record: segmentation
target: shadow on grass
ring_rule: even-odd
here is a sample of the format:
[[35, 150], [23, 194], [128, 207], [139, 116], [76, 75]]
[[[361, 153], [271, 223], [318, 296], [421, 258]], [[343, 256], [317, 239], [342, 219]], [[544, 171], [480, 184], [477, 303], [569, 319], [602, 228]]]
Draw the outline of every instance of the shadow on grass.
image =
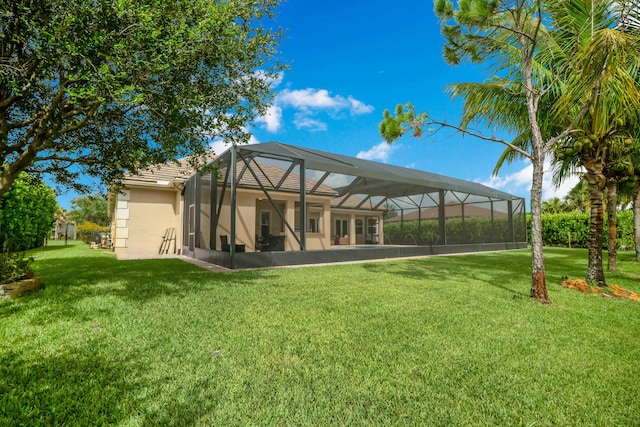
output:
[[[397, 275], [403, 278], [455, 283], [464, 283], [475, 282], [488, 285], [506, 291], [509, 297], [526, 292], [531, 283], [531, 255], [529, 251], [512, 251], [495, 254], [481, 254], [446, 256], [407, 260], [394, 264], [392, 268], [381, 264], [367, 264], [366, 269], [375, 273], [384, 273]], [[560, 284], [562, 276], [569, 275], [584, 274], [586, 263], [586, 258], [583, 262], [572, 254], [556, 248], [545, 249], [547, 280], [548, 284]]]
[[94, 425], [115, 424], [124, 418], [122, 399], [130, 393], [131, 386], [126, 378], [133, 377], [132, 372], [115, 360], [106, 360], [91, 350], [91, 345], [84, 348], [71, 350], [65, 353], [50, 355], [35, 360], [31, 354], [29, 360], [16, 352], [0, 353], [0, 425], [79, 425], [88, 420]]
[[[39, 317], [40, 321], [45, 322], [57, 317], [62, 318], [77, 317], [82, 321], [98, 312], [110, 310], [107, 306], [90, 313], [75, 309], [79, 302], [88, 298], [113, 297], [138, 304], [144, 304], [163, 297], [181, 297], [223, 286], [245, 286], [260, 276], [260, 272], [213, 273], [178, 259], [163, 259], [118, 261], [112, 254], [90, 251], [80, 248], [80, 256], [58, 257], [48, 255], [36, 260], [36, 274], [42, 278], [42, 289], [12, 302], [0, 301], [3, 308], [0, 312], [0, 318], [14, 315], [21, 311], [36, 307], [44, 309], [48, 315]], [[33, 253], [36, 257], [42, 254], [44, 247]]]
[[[83, 343], [81, 348], [67, 348], [63, 354], [46, 355], [40, 358], [12, 351], [0, 354], [0, 426], [102, 425], [192, 425], [196, 423], [201, 410], [215, 403], [201, 397], [200, 386], [204, 390], [212, 385], [203, 380], [190, 382], [190, 390], [174, 390], [167, 397], [166, 386], [160, 379], [147, 376], [147, 369], [136, 357], [134, 352], [110, 359], [96, 351], [105, 345], [98, 340]], [[155, 390], [148, 394], [143, 390]]]

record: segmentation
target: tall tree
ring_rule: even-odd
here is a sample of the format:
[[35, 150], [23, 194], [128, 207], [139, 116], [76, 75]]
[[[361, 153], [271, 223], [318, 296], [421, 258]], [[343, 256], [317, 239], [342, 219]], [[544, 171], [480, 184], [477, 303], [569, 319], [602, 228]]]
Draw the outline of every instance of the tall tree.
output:
[[[435, 13], [454, 24], [442, 28], [448, 42], [445, 48], [445, 58], [454, 65], [464, 56], [476, 61], [491, 60], [490, 64], [497, 65], [494, 75], [499, 76], [486, 83], [470, 83], [451, 85], [452, 94], [463, 97], [465, 110], [459, 130], [489, 140], [503, 143], [508, 146], [498, 164], [519, 157], [530, 158], [533, 167], [531, 193], [532, 297], [547, 302], [541, 228], [541, 201], [544, 160], [557, 146], [584, 134], [586, 126], [596, 109], [597, 123], [605, 122], [599, 114], [614, 109], [637, 111], [638, 98], [633, 89], [622, 94], [620, 99], [604, 95], [612, 88], [619, 89], [624, 78], [624, 67], [634, 55], [636, 39], [615, 28], [616, 20], [623, 14], [617, 2], [602, 0], [569, 0], [561, 2], [517, 1], [460, 1], [456, 11], [450, 1], [437, 0]], [[410, 128], [418, 129], [426, 124], [452, 126], [409, 111], [398, 118], [387, 117], [382, 123], [396, 121], [388, 135], [397, 137], [406, 130], [401, 124], [408, 123]], [[511, 142], [470, 132], [466, 126], [472, 121], [482, 121], [517, 132], [518, 136]], [[604, 277], [596, 277], [594, 273], [602, 273], [602, 227], [598, 241], [592, 242], [591, 248], [599, 248], [600, 252], [590, 250], [587, 277], [591, 282], [604, 283]], [[610, 110], [602, 107], [608, 101]], [[598, 206], [602, 209], [602, 196]]]
[[545, 213], [558, 213], [566, 211], [567, 207], [561, 199], [557, 197], [554, 197], [542, 202], [542, 211]]
[[51, 173], [58, 182], [76, 187], [79, 172], [96, 176], [107, 182], [117, 181], [125, 170], [134, 171], [144, 166], [191, 154], [204, 154], [211, 138], [222, 138], [236, 144], [247, 140], [246, 125], [265, 111], [271, 98], [271, 81], [284, 68], [275, 57], [281, 33], [267, 26], [280, 0], [217, 1], [213, 0], [156, 1], [14, 0], [0, 3], [0, 194], [6, 192], [19, 173], [26, 170]]
[[104, 195], [96, 194], [87, 195], [74, 198], [71, 201], [71, 210], [67, 213], [67, 217], [78, 224], [81, 224], [87, 222], [92, 222], [101, 226], [108, 226], [110, 222], [108, 214], [108, 206], [107, 199]]
[[[595, 0], [591, 2], [575, 2], [565, 28], [573, 29], [562, 34], [567, 39], [580, 38], [584, 47], [578, 55], [580, 68], [586, 73], [598, 73], [602, 75], [601, 90], [596, 93], [589, 111], [577, 123], [576, 130], [556, 148], [556, 156], [565, 165], [570, 164], [579, 165], [586, 170], [585, 178], [589, 186], [590, 204], [590, 240], [586, 281], [600, 285], [606, 285], [603, 267], [604, 219], [604, 190], [608, 188], [609, 200], [610, 237], [609, 246], [609, 269], [616, 270], [616, 196], [617, 183], [622, 177], [634, 173], [628, 159], [634, 149], [631, 134], [634, 125], [640, 118], [640, 93], [636, 80], [640, 64], [638, 47], [640, 40], [636, 29], [623, 23], [630, 12], [622, 5], [612, 2]], [[576, 111], [573, 105], [594, 94], [587, 89], [573, 85], [572, 76], [568, 76], [568, 86], [576, 88], [568, 91], [559, 105], [560, 111]]]

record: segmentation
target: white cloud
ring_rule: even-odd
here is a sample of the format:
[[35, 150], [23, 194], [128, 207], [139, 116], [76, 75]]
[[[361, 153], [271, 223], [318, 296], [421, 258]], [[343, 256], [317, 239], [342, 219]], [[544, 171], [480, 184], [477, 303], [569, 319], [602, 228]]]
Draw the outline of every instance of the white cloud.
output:
[[[285, 89], [279, 92], [275, 99], [273, 104], [265, 116], [260, 117], [257, 121], [265, 126], [268, 131], [275, 132], [280, 129], [283, 119], [283, 112], [285, 108], [295, 109], [294, 124], [297, 129], [306, 129], [312, 131], [323, 131], [328, 129], [328, 125], [314, 116], [322, 112], [327, 112], [333, 120], [344, 117], [344, 111], [352, 116], [368, 114], [374, 110], [373, 106], [367, 104], [351, 96], [332, 95], [327, 89], [306, 88], [297, 90]], [[275, 82], [274, 86], [280, 85], [280, 81]]]
[[383, 141], [366, 151], [360, 151], [356, 156], [357, 158], [369, 160], [375, 160], [383, 162], [387, 162], [391, 153], [394, 149], [398, 147], [397, 145], [393, 145]]
[[339, 102], [336, 98], [332, 98], [327, 90], [323, 89], [310, 89], [294, 90], [286, 89], [280, 92], [277, 97], [278, 102], [284, 105], [302, 109], [311, 108], [336, 108], [339, 106]]
[[281, 126], [282, 122], [282, 109], [280, 106], [273, 104], [268, 109], [265, 115], [258, 118], [256, 121], [265, 125], [266, 129], [270, 132], [277, 132]]
[[294, 124], [297, 129], [306, 129], [312, 132], [323, 131], [327, 130], [327, 126], [326, 123], [314, 119], [304, 113], [296, 113], [294, 120]]
[[[522, 193], [523, 191], [530, 192], [532, 181], [533, 166], [529, 164], [522, 169], [511, 174], [504, 176], [491, 177], [487, 180], [480, 182], [484, 185], [511, 193]], [[557, 188], [552, 182], [552, 173], [549, 161], [545, 163], [542, 193], [542, 201], [555, 197], [563, 199], [569, 192], [580, 180], [579, 176], [573, 175], [569, 177]]]
[[352, 114], [367, 114], [371, 113], [374, 109], [373, 106], [368, 105], [350, 96], [348, 99], [348, 101], [350, 105], [350, 110]]
[[332, 96], [328, 90], [324, 89], [318, 89], [309, 88], [300, 90], [292, 90], [286, 89], [280, 92], [277, 97], [277, 102], [284, 106], [290, 106], [302, 110], [322, 110], [324, 109], [336, 111], [341, 111], [346, 110], [352, 115], [369, 114], [374, 110], [373, 106], [368, 105], [350, 96], [346, 98], [340, 95]]
[[[228, 143], [221, 139], [217, 139], [212, 141], [209, 145], [211, 149], [215, 154], [217, 156], [221, 154], [232, 145]], [[251, 134], [249, 140], [247, 144], [249, 145], [254, 144], [258, 144], [261, 142]]]

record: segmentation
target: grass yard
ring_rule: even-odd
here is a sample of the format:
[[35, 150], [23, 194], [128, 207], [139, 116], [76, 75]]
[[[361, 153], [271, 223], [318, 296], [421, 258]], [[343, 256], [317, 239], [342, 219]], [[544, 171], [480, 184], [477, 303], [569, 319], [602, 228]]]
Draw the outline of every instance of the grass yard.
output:
[[[583, 277], [586, 269], [586, 251], [552, 248], [546, 250], [548, 288], [553, 304], [548, 306], [529, 301], [530, 256], [528, 251], [441, 257], [375, 263], [223, 273], [212, 273], [178, 260], [116, 261], [112, 254], [75, 246], [51, 246], [34, 252], [37, 273], [43, 277], [43, 290], [16, 300], [0, 302], [0, 425], [141, 425], [180, 426], [278, 425], [287, 426], [365, 425], [638, 426], [640, 419], [640, 302], [591, 296], [560, 287], [561, 276]], [[640, 268], [629, 251], [620, 254], [621, 274], [607, 274], [608, 282], [640, 293]]]

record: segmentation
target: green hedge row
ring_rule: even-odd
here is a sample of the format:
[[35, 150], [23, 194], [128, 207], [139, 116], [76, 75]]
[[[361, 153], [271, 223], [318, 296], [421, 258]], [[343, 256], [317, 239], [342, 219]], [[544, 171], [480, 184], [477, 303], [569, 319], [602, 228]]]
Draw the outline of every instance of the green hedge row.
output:
[[[507, 242], [513, 240], [509, 226], [508, 218], [502, 217], [492, 219], [488, 217], [471, 217], [463, 219], [458, 217], [447, 219], [445, 224], [447, 240], [447, 244], [484, 243], [492, 243]], [[384, 228], [385, 244], [416, 244], [420, 245], [431, 244], [437, 244], [440, 240], [439, 224], [437, 219], [421, 220], [410, 220], [403, 223], [397, 222], [385, 223]], [[516, 240], [522, 241], [524, 237], [524, 223], [522, 219], [515, 228]]]
[[[507, 218], [494, 218], [493, 223], [490, 218], [478, 217], [469, 217], [463, 221], [459, 218], [451, 218], [446, 221], [447, 244], [478, 243], [493, 243], [511, 241]], [[569, 238], [571, 247], [587, 248], [589, 243], [589, 213], [573, 212], [542, 215], [543, 229], [543, 243], [547, 246], [569, 246]], [[416, 220], [401, 222], [384, 223], [385, 244], [436, 244], [440, 237], [438, 220], [430, 219], [419, 222]], [[633, 212], [629, 210], [617, 213], [617, 239], [618, 249], [634, 249]], [[523, 223], [516, 220], [516, 241], [523, 241], [524, 231], [522, 227], [517, 225]], [[604, 236], [605, 248], [608, 241], [608, 222], [605, 215]], [[527, 235], [530, 235], [530, 215], [527, 215]]]
[[[589, 223], [590, 213], [569, 212], [568, 213], [546, 214], [542, 214], [542, 220], [543, 242], [545, 246], [569, 246], [569, 241], [572, 247], [587, 248], [589, 244]], [[618, 248], [632, 250], [634, 247], [633, 212], [629, 210], [617, 213], [617, 240]], [[608, 241], [608, 222], [605, 214], [605, 223], [603, 231], [605, 248]], [[528, 214], [527, 219], [527, 230], [530, 231], [530, 217]]]

